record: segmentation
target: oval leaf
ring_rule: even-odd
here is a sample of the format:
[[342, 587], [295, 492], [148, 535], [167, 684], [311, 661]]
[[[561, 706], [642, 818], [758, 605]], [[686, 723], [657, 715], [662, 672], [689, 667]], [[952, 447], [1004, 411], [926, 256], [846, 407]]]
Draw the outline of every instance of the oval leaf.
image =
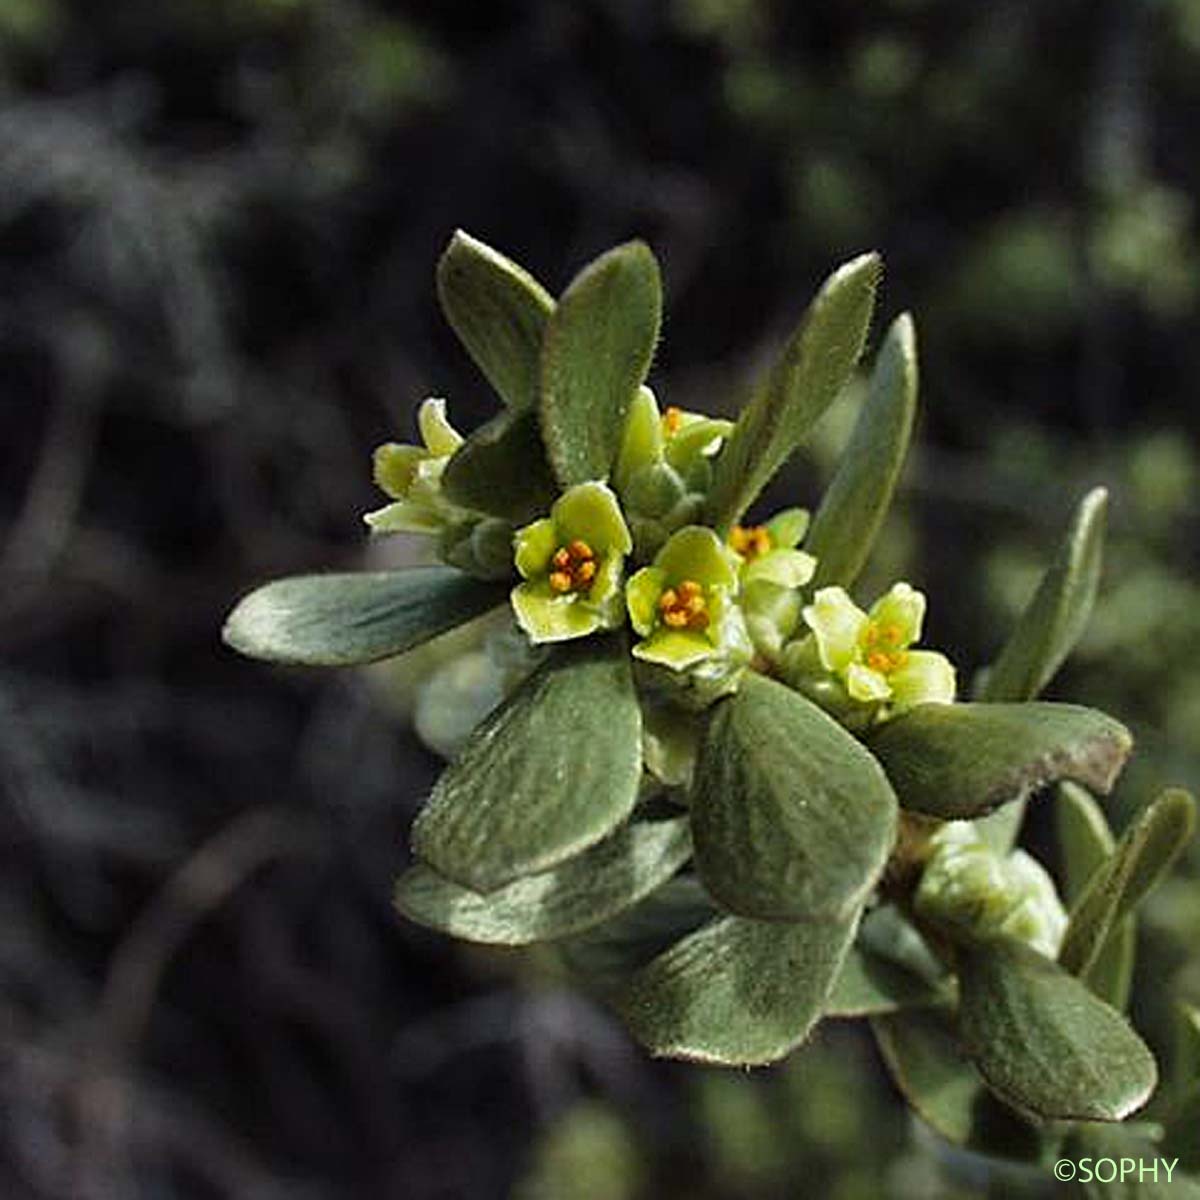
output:
[[274, 581], [246, 595], [229, 614], [222, 635], [226, 643], [243, 654], [268, 661], [302, 665], [343, 666], [372, 662], [401, 653], [479, 615], [506, 600], [508, 586], [482, 582], [452, 568], [433, 566], [394, 571], [299, 576]]
[[1058, 1120], [1120, 1121], [1139, 1108], [1149, 1099], [1158, 1078], [1153, 1056], [1122, 1015], [1093, 995], [1082, 983], [1046, 957], [1018, 943], [996, 941], [967, 948], [960, 957], [960, 1026], [966, 1048], [990, 1088], [1008, 1104], [1041, 1117]]
[[804, 548], [818, 559], [812, 589], [836, 584], [849, 588], [864, 567], [891, 502], [907, 451], [915, 417], [918, 383], [915, 331], [911, 316], [903, 313], [891, 326], [879, 352], [871, 378], [870, 389], [851, 438], [813, 520]]
[[[1095, 872], [1114, 850], [1115, 840], [1102, 809], [1086, 790], [1072, 783], [1064, 782], [1057, 785], [1054, 809], [1061, 864], [1060, 892], [1068, 906], [1076, 901]], [[1131, 988], [1136, 945], [1136, 921], [1129, 915], [1111, 930], [1095, 961], [1080, 977], [1097, 996], [1119, 1010], [1126, 1009]]]
[[1195, 830], [1195, 804], [1188, 792], [1171, 788], [1143, 810], [1122, 836], [1113, 853], [1092, 876], [1073, 907], [1058, 959], [1063, 968], [1079, 976], [1092, 968], [1111, 933], [1159, 881], [1190, 840]]
[[553, 870], [521, 879], [484, 896], [441, 877], [423, 864], [412, 867], [398, 881], [395, 900], [400, 911], [410, 919], [461, 939], [480, 943], [517, 946], [560, 938], [594, 926], [633, 906], [671, 877], [690, 855], [690, 841], [686, 818], [630, 823], [596, 846]]
[[1026, 704], [926, 704], [886, 723], [867, 737], [867, 744], [883, 764], [902, 807], [944, 819], [972, 818], [1027, 795], [1049, 783], [1068, 778], [1101, 793], [1108, 793], [1131, 749], [1133, 740], [1123, 725], [1097, 710], [1071, 705], [1039, 702]]
[[528, 272], [492, 248], [460, 230], [455, 232], [437, 267], [437, 290], [444, 314], [475, 363], [508, 406], [518, 410], [534, 407], [537, 401], [541, 344], [544, 330], [555, 303], [549, 294]]
[[636, 803], [641, 772], [641, 716], [633, 686], [629, 655], [621, 638], [607, 638], [559, 650], [476, 729], [459, 759], [445, 770], [412, 830], [413, 851], [442, 876], [478, 892], [492, 892], [524, 876], [556, 867], [606, 837], [628, 817]]
[[[1093, 605], [1100, 577], [1107, 508], [1107, 491], [1099, 487], [1088, 493], [1078, 506], [1056, 556], [998, 658], [985, 674], [979, 698], [991, 702], [1031, 701], [1048, 684], [1083, 633]], [[981, 821], [980, 830], [987, 842], [1001, 854], [1013, 848], [1023, 816], [1023, 801]]]
[[634, 976], [619, 1005], [633, 1034], [655, 1055], [723, 1065], [760, 1065], [779, 1060], [804, 1041], [819, 1019], [854, 935], [858, 913], [841, 923], [810, 922], [783, 924], [727, 917], [706, 925], [666, 950]]
[[557, 943], [556, 950], [568, 969], [592, 991], [612, 1001], [627, 984], [633, 974], [673, 944], [717, 916], [718, 911], [694, 875], [676, 875], [639, 903], [581, 934]]
[[741, 517], [778, 469], [796, 449], [847, 382], [861, 354], [869, 325], [882, 266], [879, 255], [872, 253], [855, 258], [835, 271], [824, 283], [765, 382], [756, 391], [739, 418], [716, 463], [707, 509], [707, 522], [724, 534]]
[[1100, 574], [1107, 508], [1107, 491], [1098, 487], [1087, 494], [1076, 509], [1064, 541], [1003, 650], [989, 669], [979, 698], [992, 702], [1032, 700], [1044, 689], [1074, 647], [1085, 628], [1094, 601]]
[[923, 1007], [951, 1000], [950, 978], [944, 966], [931, 952], [915, 929], [888, 903], [875, 908], [865, 916], [826, 1005], [826, 1016], [857, 1017], [889, 1013], [904, 1008]]
[[963, 1053], [952, 1031], [947, 1014], [930, 1010], [902, 1012], [870, 1018], [871, 1028], [891, 1077], [915, 1113], [940, 1135], [956, 1145], [995, 1156], [1028, 1161], [1040, 1158], [1041, 1139], [1037, 1129], [994, 1097], [984, 1085], [980, 1075]]
[[1115, 839], [1102, 808], [1085, 789], [1070, 781], [1058, 784], [1055, 793], [1054, 814], [1057, 840], [1062, 866], [1060, 881], [1060, 891], [1065, 902], [1070, 905], [1076, 900], [1089, 880], [1114, 849]]
[[803, 696], [772, 680], [751, 673], [743, 681], [737, 693], [712, 708], [699, 752], [691, 803], [697, 869], [707, 889], [732, 913], [768, 920], [839, 920], [862, 905], [881, 873], [896, 836], [897, 802], [879, 764], [844, 728]]
[[471, 434], [449, 460], [441, 477], [441, 487], [446, 497], [455, 504], [519, 524], [525, 524], [549, 509], [557, 494], [557, 488], [547, 461], [535, 409], [521, 411], [503, 411]]
[[614, 248], [593, 261], [571, 283], [548, 322], [543, 345], [541, 372], [541, 401], [542, 431], [554, 470], [562, 487], [607, 478], [619, 448], [627, 410], [650, 365], [661, 321], [661, 282], [657, 261], [645, 243], [634, 241]]

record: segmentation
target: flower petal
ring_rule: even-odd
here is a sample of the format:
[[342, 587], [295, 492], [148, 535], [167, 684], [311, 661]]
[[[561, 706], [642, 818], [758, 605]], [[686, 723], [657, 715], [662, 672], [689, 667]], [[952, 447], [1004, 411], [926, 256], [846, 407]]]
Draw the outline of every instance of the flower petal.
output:
[[634, 656], [645, 661], [656, 663], [677, 671], [683, 670], [713, 656], [718, 651], [704, 634], [691, 631], [662, 628], [634, 646], [632, 652]]
[[747, 564], [742, 571], [742, 583], [768, 582], [787, 588], [797, 588], [811, 580], [816, 568], [816, 558], [805, 552], [793, 549], [778, 549], [770, 551]]
[[666, 440], [665, 453], [668, 461], [676, 467], [684, 468], [697, 458], [711, 456], [719, 450], [721, 443], [733, 429], [733, 421], [708, 417], [703, 414], [682, 412], [678, 430]]
[[898, 644], [904, 648], [920, 640], [921, 630], [926, 604], [925, 595], [904, 582], [898, 582], [873, 605], [869, 615], [872, 621], [881, 627], [894, 626], [899, 633]]
[[515, 565], [523, 578], [530, 579], [540, 577], [548, 572], [551, 558], [558, 547], [559, 538], [553, 519], [542, 518], [520, 529], [514, 537]]
[[707, 587], [732, 587], [736, 584], [737, 576], [731, 554], [727, 552], [713, 530], [703, 526], [686, 526], [673, 534], [655, 557], [654, 564], [666, 572], [668, 582], [676, 583], [693, 579]]
[[397, 500], [405, 498], [414, 479], [420, 462], [428, 456], [425, 450], [417, 446], [395, 443], [386, 443], [376, 448], [373, 457], [373, 475], [375, 484], [388, 495]]
[[592, 481], [572, 487], [557, 500], [550, 513], [563, 543], [578, 539], [585, 541], [598, 556], [613, 551], [626, 555], [632, 550], [632, 539], [616, 496], [604, 482]]
[[860, 636], [867, 623], [868, 617], [850, 598], [843, 588], [834, 586], [821, 589], [816, 592], [812, 604], [805, 607], [803, 614], [805, 621], [814, 632], [821, 660], [826, 669], [844, 674], [853, 661], [857, 650]]
[[423, 402], [418, 413], [418, 426], [423, 440], [430, 453], [436, 457], [447, 457], [454, 453], [464, 440], [449, 422], [446, 416], [446, 403], [444, 399], [430, 398]]
[[581, 603], [577, 595], [556, 595], [544, 581], [533, 582], [527, 581], [514, 588], [509, 596], [518, 623], [533, 643], [559, 642], [589, 635], [602, 626], [601, 614], [591, 607]]
[[810, 515], [807, 509], [796, 507], [780, 511], [768, 521], [766, 527], [773, 547], [790, 549], [798, 545], [807, 532], [810, 521]]
[[891, 673], [889, 679], [896, 709], [901, 710], [925, 703], [950, 703], [954, 700], [956, 691], [956, 679], [955, 668], [943, 654], [933, 651], [908, 651], [906, 664]]
[[663, 434], [659, 410], [652, 390], [643, 384], [631, 404], [628, 412], [613, 477], [622, 494], [629, 487], [632, 476], [640, 469], [661, 459], [663, 444]]
[[853, 699], [863, 702], [881, 701], [888, 699], [892, 692], [888, 678], [879, 672], [858, 663], [851, 663], [845, 674], [846, 687], [849, 694]]
[[666, 572], [655, 566], [648, 566], [635, 573], [626, 584], [625, 595], [631, 623], [638, 634], [644, 637], [651, 635], [657, 620], [657, 604], [667, 581]]
[[426, 505], [402, 499], [366, 514], [362, 517], [374, 533], [383, 534], [401, 532], [419, 534], [435, 534], [441, 532], [445, 523], [442, 514]]

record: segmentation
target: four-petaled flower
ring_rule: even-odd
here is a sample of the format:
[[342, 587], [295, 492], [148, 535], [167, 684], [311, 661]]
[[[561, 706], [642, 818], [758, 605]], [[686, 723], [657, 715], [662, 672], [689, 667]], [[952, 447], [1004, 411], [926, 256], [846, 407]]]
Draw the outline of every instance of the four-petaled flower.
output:
[[726, 651], [732, 632], [731, 625], [740, 619], [733, 602], [738, 576], [730, 556], [712, 530], [701, 526], [689, 526], [674, 532], [649, 565], [636, 572], [626, 584], [626, 601], [632, 626], [642, 639], [631, 651], [638, 658], [681, 671]]
[[565, 641], [619, 626], [623, 620], [621, 585], [624, 557], [632, 550], [632, 540], [614, 493], [603, 482], [588, 482], [571, 487], [555, 503], [549, 515], [524, 527], [515, 536], [515, 564], [523, 580], [511, 592], [511, 602], [518, 624], [534, 643]]
[[424, 401], [418, 412], [418, 426], [424, 446], [386, 442], [374, 452], [374, 478], [376, 483], [394, 502], [364, 515], [364, 521], [377, 533], [404, 532], [426, 534], [437, 534], [462, 511], [448, 502], [442, 495], [440, 481], [447, 462], [463, 442], [463, 438], [448, 422], [444, 399], [431, 398]]
[[755, 649], [769, 661], [776, 660], [787, 638], [791, 637], [799, 621], [801, 602], [797, 589], [810, 582], [817, 565], [814, 556], [795, 548], [807, 530], [809, 515], [806, 509], [792, 508], [780, 512], [764, 525], [754, 526], [735, 525], [730, 532], [727, 544], [739, 562], [740, 592], [739, 600]]
[[860, 609], [840, 586], [818, 589], [811, 604], [803, 609], [803, 618], [813, 632], [821, 665], [840, 680], [852, 700], [861, 702], [889, 702], [893, 713], [927, 702], [949, 703], [955, 698], [955, 670], [947, 658], [939, 652], [909, 649], [919, 639], [925, 608], [925, 595], [901, 581], [873, 605], [869, 613]]

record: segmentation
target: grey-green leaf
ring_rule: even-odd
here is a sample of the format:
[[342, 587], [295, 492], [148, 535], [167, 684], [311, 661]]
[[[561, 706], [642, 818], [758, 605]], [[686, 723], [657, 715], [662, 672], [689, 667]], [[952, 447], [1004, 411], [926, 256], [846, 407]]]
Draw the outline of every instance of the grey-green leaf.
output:
[[697, 760], [691, 803], [697, 869], [708, 890], [730, 912], [766, 920], [840, 920], [861, 905], [880, 876], [896, 836], [897, 802], [879, 764], [845, 729], [805, 697], [766, 677], [749, 673], [736, 694], [712, 707]]
[[508, 587], [478, 580], [450, 567], [433, 566], [394, 571], [297, 576], [274, 581], [248, 594], [233, 608], [222, 631], [226, 644], [250, 657], [287, 664], [330, 666], [356, 665], [395, 656], [504, 602]]
[[869, 390], [850, 441], [814, 517], [804, 548], [818, 559], [812, 588], [834, 585], [851, 586], [867, 561], [891, 501], [908, 449], [916, 410], [918, 375], [915, 329], [910, 314], [902, 314], [891, 326], [876, 359]]
[[1057, 841], [1061, 862], [1060, 891], [1065, 902], [1072, 905], [1095, 872], [1114, 850], [1115, 839], [1102, 808], [1084, 788], [1068, 781], [1058, 784], [1055, 790], [1054, 813]]
[[547, 460], [540, 432], [537, 409], [504, 410], [470, 435], [449, 460], [441, 477], [442, 490], [450, 502], [521, 525], [528, 522], [549, 509], [557, 494], [557, 486]]
[[[1107, 491], [1096, 487], [1079, 504], [1055, 558], [998, 657], [985, 674], [979, 698], [992, 702], [1033, 700], [1051, 680], [1084, 631], [1092, 609], [1100, 577], [1107, 508]], [[997, 852], [1005, 852], [1013, 846], [1023, 815], [1023, 803], [1019, 803], [980, 821], [980, 831]]]
[[478, 367], [508, 406], [518, 410], [534, 407], [538, 396], [541, 345], [545, 326], [555, 306], [552, 297], [526, 270], [482, 242], [460, 230], [455, 233], [437, 265], [437, 288], [444, 314]]
[[859, 913], [840, 923], [806, 922], [783, 924], [726, 917], [708, 924], [666, 950], [634, 976], [619, 1004], [632, 1033], [655, 1055], [723, 1065], [760, 1065], [779, 1060], [804, 1041], [820, 1017], [854, 935]]
[[945, 968], [932, 954], [915, 930], [889, 903], [872, 909], [862, 920], [855, 942], [848, 953], [826, 1006], [826, 1016], [861, 1017], [948, 1002], [951, 998], [950, 980]]
[[1057, 1120], [1120, 1121], [1147, 1101], [1158, 1079], [1153, 1056], [1122, 1015], [1097, 998], [1086, 986], [1051, 960], [1018, 942], [995, 941], [963, 949], [959, 962], [961, 1031], [966, 1048], [990, 1088], [1006, 1103], [1040, 1117]]
[[1101, 567], [1108, 495], [1104, 487], [1090, 490], [1077, 507], [1066, 535], [1053, 562], [1002, 651], [988, 671], [980, 698], [991, 702], [1033, 700], [1051, 680], [1084, 631], [1094, 603]]
[[690, 841], [686, 817], [667, 820], [630, 822], [605, 840], [553, 870], [520, 879], [484, 896], [447, 880], [421, 863], [411, 868], [399, 879], [395, 896], [398, 909], [410, 919], [456, 937], [478, 943], [516, 946], [562, 938], [597, 925], [636, 904], [671, 877], [690, 855]]
[[562, 487], [607, 478], [619, 449], [626, 413], [650, 366], [661, 323], [661, 281], [657, 261], [647, 245], [636, 240], [614, 248], [590, 263], [571, 283], [548, 322], [543, 345], [541, 369], [541, 426], [552, 466]]
[[622, 638], [594, 638], [560, 649], [475, 731], [460, 757], [441, 776], [429, 802], [412, 827], [413, 851], [439, 874], [477, 892], [492, 892], [522, 877], [552, 869], [605, 838], [627, 819], [636, 803], [641, 772], [641, 718], [633, 684], [628, 651]]
[[882, 268], [880, 256], [872, 253], [857, 257], [836, 270], [824, 283], [772, 370], [743, 410], [717, 461], [707, 506], [707, 523], [724, 533], [737, 521], [804, 438], [850, 378], [864, 346]]
[[1092, 967], [1113, 929], [1127, 916], [1164, 875], [1192, 837], [1197, 819], [1193, 797], [1179, 789], [1168, 789], [1144, 810], [1123, 834], [1110, 858], [1095, 872], [1073, 906], [1059, 957], [1062, 967], [1076, 975], [1082, 974]]
[[634, 974], [673, 944], [717, 916], [719, 912], [694, 875], [676, 875], [638, 904], [576, 936], [570, 937], [556, 944], [559, 955], [571, 972], [594, 992], [613, 1001]]
[[1038, 1130], [988, 1092], [977, 1070], [964, 1056], [945, 1013], [935, 1010], [911, 1010], [872, 1017], [871, 1027], [888, 1070], [904, 1098], [919, 1117], [951, 1143], [988, 1154], [1026, 1161], [1039, 1158], [1041, 1146]]
[[944, 819], [975, 818], [1005, 803], [1018, 800], [1049, 783], [1069, 778], [1103, 794], [1109, 792], [1131, 749], [1132, 737], [1122, 724], [1098, 710], [1065, 704], [1038, 702], [1026, 704], [925, 704], [882, 725], [867, 738], [867, 745], [882, 762], [902, 807]]
[[[1076, 901], [1092, 876], [1113, 851], [1115, 840], [1102, 809], [1086, 790], [1068, 781], [1056, 786], [1054, 811], [1061, 866], [1060, 889], [1064, 902], [1070, 905]], [[1095, 994], [1120, 1011], [1126, 1008], [1131, 987], [1136, 943], [1135, 919], [1130, 915], [1113, 927], [1093, 964], [1079, 975]]]

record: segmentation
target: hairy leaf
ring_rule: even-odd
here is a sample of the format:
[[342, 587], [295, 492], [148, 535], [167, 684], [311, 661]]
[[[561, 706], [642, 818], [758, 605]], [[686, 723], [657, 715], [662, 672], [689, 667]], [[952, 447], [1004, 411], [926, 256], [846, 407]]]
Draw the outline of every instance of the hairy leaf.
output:
[[1076, 509], [1062, 545], [1004, 648], [988, 671], [980, 698], [992, 702], [1032, 700], [1049, 683], [1084, 631], [1093, 604], [1100, 575], [1107, 508], [1107, 491], [1098, 487], [1087, 494]]
[[555, 869], [521, 879], [484, 896], [445, 879], [423, 864], [412, 867], [398, 880], [396, 906], [410, 919], [463, 939], [487, 944], [522, 945], [564, 937], [598, 924], [639, 902], [673, 875], [691, 854], [686, 817], [669, 820], [628, 823], [607, 839]]
[[571, 971], [591, 990], [612, 1001], [627, 986], [632, 975], [669, 947], [718, 915], [718, 911], [694, 875], [677, 875], [639, 903], [581, 934], [555, 944], [560, 957]]
[[557, 494], [556, 484], [548, 464], [535, 408], [521, 411], [505, 410], [472, 433], [449, 460], [441, 478], [442, 491], [452, 503], [519, 524], [528, 522], [549, 509]]
[[1037, 1160], [1043, 1147], [1038, 1129], [994, 1097], [985, 1086], [980, 1075], [959, 1046], [948, 1014], [927, 1008], [871, 1017], [871, 1027], [889, 1072], [904, 1098], [921, 1119], [950, 1143], [981, 1152], [1018, 1160]]
[[636, 240], [614, 248], [590, 263], [571, 283], [548, 322], [543, 347], [541, 371], [541, 424], [551, 463], [562, 487], [607, 478], [617, 454], [629, 405], [648, 371], [658, 335], [661, 316], [661, 281], [657, 262], [646, 244]]
[[[1114, 849], [1115, 840], [1101, 808], [1086, 790], [1069, 781], [1057, 785], [1054, 809], [1062, 868], [1060, 892], [1068, 906], [1077, 899], [1092, 876]], [[1131, 987], [1136, 945], [1136, 922], [1131, 914], [1112, 927], [1105, 943], [1092, 965], [1079, 975], [1095, 994], [1120, 1011], [1126, 1008]]]
[[[1078, 506], [1056, 556], [1006, 644], [984, 678], [979, 699], [992, 702], [1033, 700], [1055, 675], [1085, 629], [1094, 601], [1100, 576], [1107, 507], [1107, 491], [1098, 487], [1087, 494]], [[1023, 815], [1023, 801], [980, 821], [980, 831], [992, 847], [1003, 854], [1013, 846]]]
[[274, 581], [248, 594], [232, 610], [223, 629], [224, 642], [247, 656], [274, 662], [303, 665], [342, 666], [366, 663], [397, 655], [479, 615], [506, 600], [507, 587], [480, 581], [450, 567], [431, 566], [384, 572], [368, 572], [298, 576]]
[[736, 694], [712, 707], [697, 761], [691, 803], [697, 868], [708, 890], [732, 913], [768, 920], [840, 920], [861, 905], [880, 875], [896, 836], [897, 802], [877, 761], [837, 723], [809, 700], [773, 680], [752, 673], [745, 678]]
[[492, 892], [525, 876], [554, 868], [608, 836], [629, 816], [636, 802], [641, 771], [641, 721], [625, 641], [614, 636], [560, 649], [477, 728], [458, 759], [445, 770], [412, 830], [413, 851], [439, 874], [477, 892]]
[[847, 921], [780, 924], [727, 916], [704, 926], [663, 952], [635, 975], [619, 1003], [632, 1033], [655, 1055], [726, 1065], [760, 1065], [778, 1060], [802, 1043], [818, 1021], [854, 935], [858, 912]]
[[950, 979], [945, 967], [930, 951], [918, 933], [892, 905], [884, 904], [873, 909], [864, 917], [826, 1006], [826, 1016], [859, 1017], [948, 1002], [951, 998]]
[[1073, 907], [1058, 959], [1063, 967], [1074, 974], [1083, 974], [1094, 964], [1112, 930], [1127, 916], [1164, 875], [1192, 837], [1196, 821], [1195, 803], [1187, 792], [1171, 788], [1145, 808], [1120, 839], [1111, 855], [1091, 877]]
[[961, 1030], [966, 1048], [990, 1088], [1008, 1104], [1041, 1117], [1056, 1120], [1120, 1121], [1145, 1104], [1157, 1081], [1157, 1069], [1153, 1056], [1122, 1015], [1097, 998], [1085, 985], [1048, 958], [1017, 942], [995, 941], [964, 948], [959, 961]]
[[867, 745], [881, 761], [903, 807], [943, 819], [972, 818], [1027, 795], [1049, 783], [1069, 778], [1103, 794], [1110, 790], [1133, 745], [1125, 726], [1097, 710], [1071, 705], [1039, 702], [1026, 704], [927, 704], [889, 721], [868, 736]]
[[835, 271], [824, 283], [771, 372], [741, 414], [716, 463], [707, 509], [707, 521], [724, 534], [740, 518], [778, 469], [796, 449], [847, 382], [861, 354], [867, 334], [882, 266], [879, 255], [872, 253], [855, 258]]
[[818, 559], [812, 588], [834, 585], [851, 586], [867, 561], [889, 506], [906, 456], [915, 417], [918, 383], [915, 331], [911, 317], [904, 313], [892, 324], [876, 359], [868, 395], [849, 443], [812, 522], [804, 548]]
[[492, 248], [460, 230], [455, 232], [437, 267], [437, 288], [444, 314], [476, 364], [508, 406], [517, 410], [535, 407], [538, 394], [541, 344], [545, 326], [555, 306], [552, 297], [528, 272]]

